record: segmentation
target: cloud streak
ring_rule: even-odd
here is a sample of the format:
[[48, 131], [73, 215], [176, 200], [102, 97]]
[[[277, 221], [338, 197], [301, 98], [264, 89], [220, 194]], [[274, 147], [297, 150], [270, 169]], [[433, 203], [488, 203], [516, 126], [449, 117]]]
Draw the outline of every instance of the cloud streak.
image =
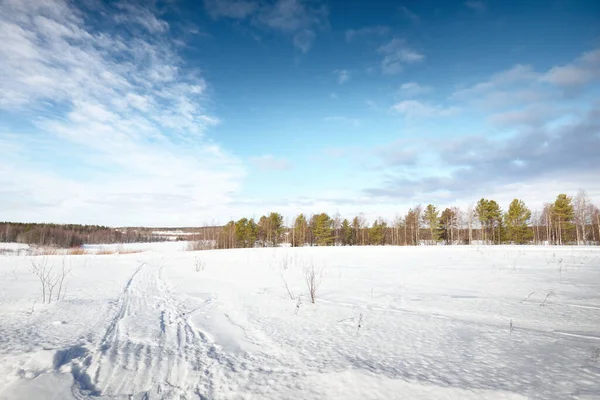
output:
[[[168, 24], [145, 10], [141, 12], [136, 8], [102, 6], [101, 15], [124, 26], [120, 34], [92, 29], [84, 17], [86, 10], [75, 8], [73, 3], [59, 0], [22, 2], [11, 0], [0, 4], [0, 109], [31, 121], [36, 129], [34, 134], [21, 135], [19, 126], [8, 127], [2, 138], [12, 144], [19, 135], [18, 145], [25, 144], [22, 151], [10, 153], [0, 161], [0, 219], [117, 224], [156, 224], [201, 223], [202, 210], [229, 202], [244, 174], [241, 163], [207, 138], [204, 131], [218, 121], [206, 109], [206, 83], [194, 70], [188, 70], [165, 34], [169, 29]], [[148, 34], [142, 35], [128, 27], [140, 27]], [[70, 165], [59, 156], [65, 149]]]
[[383, 54], [384, 58], [381, 62], [381, 69], [384, 74], [391, 75], [397, 74], [401, 72], [406, 64], [412, 64], [422, 62], [426, 57], [422, 54], [409, 48], [405, 40], [396, 38], [379, 47], [378, 52]]
[[325, 5], [318, 2], [299, 0], [278, 0], [274, 2], [264, 2], [240, 0], [205, 0], [204, 4], [208, 14], [214, 19], [227, 18], [250, 21], [251, 25], [261, 29], [271, 30], [291, 37], [293, 45], [303, 53], [307, 53], [311, 48], [316, 36], [316, 32], [327, 25], [328, 9]]

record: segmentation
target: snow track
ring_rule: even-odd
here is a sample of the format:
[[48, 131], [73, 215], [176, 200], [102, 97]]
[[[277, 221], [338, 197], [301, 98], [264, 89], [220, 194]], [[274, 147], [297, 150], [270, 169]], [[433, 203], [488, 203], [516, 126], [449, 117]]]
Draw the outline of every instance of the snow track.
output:
[[132, 275], [118, 301], [116, 314], [110, 323], [102, 340], [95, 352], [73, 362], [72, 370], [75, 381], [73, 393], [76, 398], [86, 398], [90, 396], [100, 396], [112, 398], [163, 399], [212, 398], [216, 382], [220, 381], [219, 369], [214, 366], [231, 364], [208, 339], [189, 322], [182, 307], [172, 296], [162, 275], [162, 268], [143, 263]]

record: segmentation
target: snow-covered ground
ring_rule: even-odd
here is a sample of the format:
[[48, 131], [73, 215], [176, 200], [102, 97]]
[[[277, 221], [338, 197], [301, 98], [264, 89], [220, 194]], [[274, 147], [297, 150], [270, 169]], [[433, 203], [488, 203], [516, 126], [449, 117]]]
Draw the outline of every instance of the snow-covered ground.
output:
[[[150, 251], [134, 254], [63, 256], [46, 256], [47, 266], [71, 268], [64, 300], [41, 305], [41, 284], [31, 272], [31, 262], [42, 263], [42, 257], [0, 256], [0, 399], [12, 399], [463, 399], [600, 399], [600, 249], [591, 247], [479, 247], [455, 246], [249, 249], [191, 252], [154, 243]], [[322, 275], [315, 305], [310, 303], [303, 273], [307, 266]]]

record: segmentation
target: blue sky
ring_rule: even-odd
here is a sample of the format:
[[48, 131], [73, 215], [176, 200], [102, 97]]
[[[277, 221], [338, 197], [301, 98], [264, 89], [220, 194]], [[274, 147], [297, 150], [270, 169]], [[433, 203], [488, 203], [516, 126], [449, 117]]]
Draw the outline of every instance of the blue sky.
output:
[[298, 213], [326, 212], [351, 217], [362, 212], [371, 220], [379, 216], [390, 219], [418, 203], [465, 207], [482, 197], [495, 198], [505, 209], [513, 197], [523, 198], [534, 210], [564, 191], [573, 195], [582, 188], [595, 203], [599, 203], [600, 135], [600, 3], [590, 1], [406, 1], [392, 2], [292, 0], [263, 1], [241, 0], [169, 1], [165, 2], [127, 1], [3, 0], [0, 11], [0, 220], [164, 226], [202, 225], [278, 211], [290, 219]]

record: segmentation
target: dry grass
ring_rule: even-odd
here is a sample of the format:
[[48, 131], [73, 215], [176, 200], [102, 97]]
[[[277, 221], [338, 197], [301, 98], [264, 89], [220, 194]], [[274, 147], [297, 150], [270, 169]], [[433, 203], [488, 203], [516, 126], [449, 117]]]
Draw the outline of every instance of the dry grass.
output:
[[109, 248], [101, 249], [95, 252], [94, 254], [99, 255], [105, 255], [124, 254], [132, 254], [141, 253], [142, 251], [143, 250], [135, 249], [124, 249], [120, 247], [116, 249], [112, 248], [113, 249]]
[[34, 250], [34, 254], [36, 255], [43, 256], [49, 256], [58, 255], [60, 254], [59, 249], [53, 248], [37, 248]]
[[67, 250], [67, 255], [87, 255], [88, 253], [85, 249], [81, 248], [72, 248]]
[[116, 254], [116, 252], [115, 250], [107, 249], [102, 249], [100, 250], [99, 250], [94, 254], [99, 255], [109, 255]]
[[142, 251], [143, 250], [135, 249], [123, 249], [118, 251], [119, 254], [132, 254], [141, 253]]

